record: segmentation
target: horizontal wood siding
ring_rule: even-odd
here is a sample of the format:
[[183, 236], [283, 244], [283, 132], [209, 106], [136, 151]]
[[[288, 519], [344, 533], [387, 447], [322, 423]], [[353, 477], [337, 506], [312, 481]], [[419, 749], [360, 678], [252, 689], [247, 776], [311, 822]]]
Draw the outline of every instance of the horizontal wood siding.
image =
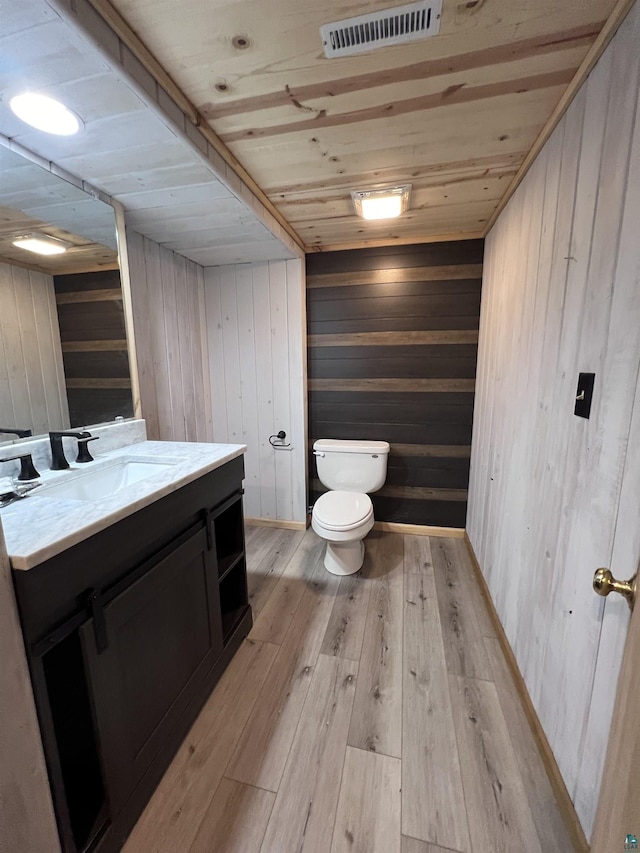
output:
[[125, 322], [119, 269], [114, 270], [53, 276], [61, 338], [65, 377], [71, 425], [80, 426], [112, 420], [117, 416], [132, 417], [133, 409], [128, 354], [126, 348]]
[[318, 482], [312, 448], [313, 441], [320, 438], [388, 440], [392, 447], [385, 487], [372, 497], [377, 521], [460, 527], [465, 524], [475, 380], [483, 251], [482, 240], [403, 247], [390, 247], [307, 255], [307, 282], [310, 502], [314, 501], [325, 488]]

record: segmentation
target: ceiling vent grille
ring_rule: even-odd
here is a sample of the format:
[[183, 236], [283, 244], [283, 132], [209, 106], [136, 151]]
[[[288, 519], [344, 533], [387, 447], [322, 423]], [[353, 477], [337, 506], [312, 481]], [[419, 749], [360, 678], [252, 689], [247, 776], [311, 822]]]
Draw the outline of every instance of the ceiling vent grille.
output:
[[442, 0], [421, 0], [409, 4], [323, 25], [320, 30], [325, 56], [329, 58], [353, 55], [392, 45], [403, 44], [423, 39], [439, 33]]

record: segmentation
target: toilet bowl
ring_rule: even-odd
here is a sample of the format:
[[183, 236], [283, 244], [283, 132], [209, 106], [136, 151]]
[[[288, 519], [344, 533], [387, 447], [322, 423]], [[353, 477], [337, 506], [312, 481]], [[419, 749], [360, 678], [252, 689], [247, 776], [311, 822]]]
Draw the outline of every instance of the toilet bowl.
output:
[[340, 440], [319, 440], [314, 445], [318, 476], [322, 483], [332, 489], [319, 497], [314, 506], [312, 516], [312, 526], [315, 532], [327, 542], [324, 560], [325, 568], [334, 575], [351, 575], [363, 566], [365, 551], [363, 540], [374, 525], [373, 505], [368, 493], [380, 489], [385, 480], [389, 446], [388, 442], [374, 441], [368, 442]]
[[348, 575], [357, 572], [362, 566], [364, 559], [364, 544], [362, 540], [373, 527], [374, 519], [372, 502], [367, 494], [344, 491], [331, 491], [322, 495], [315, 504], [312, 519], [312, 527], [319, 536], [327, 541], [324, 564], [328, 571], [337, 575]]

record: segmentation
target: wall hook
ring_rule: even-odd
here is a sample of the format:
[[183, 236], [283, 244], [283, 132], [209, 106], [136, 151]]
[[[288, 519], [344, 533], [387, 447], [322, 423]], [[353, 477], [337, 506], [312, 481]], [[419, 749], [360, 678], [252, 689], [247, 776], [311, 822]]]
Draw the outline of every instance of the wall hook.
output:
[[[274, 434], [269, 437], [269, 442], [274, 449], [283, 448], [287, 448], [291, 446], [291, 443], [284, 444], [283, 442], [286, 438], [286, 433], [284, 430], [280, 430], [277, 434]], [[274, 443], [274, 439], [276, 440]]]

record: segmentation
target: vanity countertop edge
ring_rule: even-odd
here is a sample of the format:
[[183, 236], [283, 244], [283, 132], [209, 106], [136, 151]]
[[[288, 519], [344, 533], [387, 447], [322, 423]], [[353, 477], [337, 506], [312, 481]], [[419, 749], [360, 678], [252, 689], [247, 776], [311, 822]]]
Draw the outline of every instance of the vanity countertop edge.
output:
[[[66, 499], [53, 499], [38, 495], [36, 491], [9, 512], [0, 512], [0, 518], [4, 531], [7, 551], [12, 569], [20, 571], [31, 569], [71, 547], [245, 453], [246, 445], [165, 441], [145, 441], [117, 449], [101, 456], [96, 455], [96, 463], [120, 458], [167, 457], [178, 461], [169, 468], [131, 485], [105, 498], [89, 502]], [[74, 466], [75, 473], [90, 471], [89, 467]]]

